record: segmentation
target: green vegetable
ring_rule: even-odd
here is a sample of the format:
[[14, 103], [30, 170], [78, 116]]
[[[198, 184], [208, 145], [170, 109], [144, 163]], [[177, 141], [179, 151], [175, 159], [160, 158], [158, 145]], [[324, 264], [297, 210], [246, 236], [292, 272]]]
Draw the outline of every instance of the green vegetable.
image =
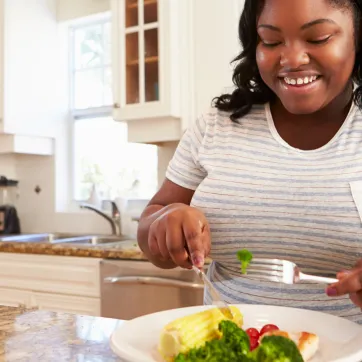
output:
[[253, 258], [253, 256], [251, 252], [245, 249], [241, 250], [240, 249], [237, 253], [237, 257], [238, 259], [241, 263], [241, 272], [242, 274], [246, 274], [246, 270]]
[[260, 346], [250, 353], [250, 344], [249, 337], [246, 332], [237, 326], [234, 322], [225, 320], [219, 323], [219, 329], [222, 333], [222, 337], [208, 342], [202, 347], [193, 349], [185, 354], [180, 354], [175, 358], [175, 362], [304, 362], [302, 357], [295, 343], [290, 339], [280, 336], [267, 336], [263, 337]]
[[180, 354], [176, 357], [175, 362], [254, 362], [254, 359], [249, 358], [250, 344], [249, 338], [245, 331], [239, 328], [234, 322], [225, 320], [220, 322], [219, 329], [222, 333], [221, 339], [216, 339], [206, 343], [203, 347], [190, 350], [187, 354]]
[[276, 336], [267, 336], [263, 337], [262, 341], [259, 347], [251, 353], [255, 359], [253, 359], [257, 362], [303, 362], [303, 358], [298, 349], [297, 345], [290, 339], [280, 336], [274, 335]]

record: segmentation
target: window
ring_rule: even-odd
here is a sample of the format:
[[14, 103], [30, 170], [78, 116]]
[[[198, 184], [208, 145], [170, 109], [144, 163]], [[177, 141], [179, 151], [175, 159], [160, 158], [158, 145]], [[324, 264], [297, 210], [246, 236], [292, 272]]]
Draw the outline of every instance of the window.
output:
[[73, 181], [74, 199], [79, 200], [86, 200], [89, 196], [93, 185], [96, 185], [102, 199], [112, 199], [119, 196], [130, 198], [138, 198], [149, 199], [157, 189], [157, 147], [152, 145], [135, 144], [127, 142], [127, 124], [112, 120], [112, 103], [111, 30], [110, 18], [106, 17], [91, 23], [85, 23], [71, 27], [70, 31], [71, 47], [70, 55], [71, 75], [71, 107], [73, 119]]

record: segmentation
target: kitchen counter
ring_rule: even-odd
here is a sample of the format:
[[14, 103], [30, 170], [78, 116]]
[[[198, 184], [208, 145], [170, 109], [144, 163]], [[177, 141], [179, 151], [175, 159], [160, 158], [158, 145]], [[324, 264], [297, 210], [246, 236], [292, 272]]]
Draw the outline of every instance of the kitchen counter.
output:
[[111, 319], [35, 310], [28, 310], [22, 307], [16, 308], [0, 306], [0, 362], [6, 362], [55, 362], [72, 361], [95, 362], [105, 362], [122, 361], [112, 351], [109, 345], [110, 335], [121, 325], [122, 321]]
[[0, 242], [0, 252], [52, 255], [58, 255], [84, 257], [91, 257], [107, 259], [143, 260], [147, 260], [147, 259], [139, 248], [136, 240], [132, 240], [128, 241], [116, 242], [111, 243], [94, 245], [90, 244], [80, 244], [58, 243], [52, 244], [52, 243], [18, 242]]
[[[113, 243], [93, 245], [89, 244], [84, 245], [84, 244], [53, 243], [15, 242], [4, 242], [0, 241], [0, 252], [27, 254], [58, 255], [84, 257], [90, 257], [106, 259], [131, 260], [142, 260], [146, 261], [148, 260], [138, 246], [136, 239], [128, 241], [114, 242]], [[211, 263], [211, 259], [206, 259], [206, 264]]]

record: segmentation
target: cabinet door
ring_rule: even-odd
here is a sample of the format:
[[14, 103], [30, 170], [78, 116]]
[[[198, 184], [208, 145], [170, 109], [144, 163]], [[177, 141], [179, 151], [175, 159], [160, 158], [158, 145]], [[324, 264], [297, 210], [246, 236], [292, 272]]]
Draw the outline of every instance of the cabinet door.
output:
[[14, 289], [0, 288], [0, 305], [3, 305], [13, 307], [17, 307], [21, 304], [27, 306], [25, 307], [30, 307], [31, 294], [29, 291], [19, 290]]
[[126, 105], [147, 103], [159, 100], [159, 71], [158, 28], [158, 0], [124, 0], [124, 27], [124, 34], [125, 41], [124, 45], [125, 59], [125, 64], [124, 69], [125, 73], [124, 82], [124, 100]]
[[37, 307], [41, 310], [46, 310], [58, 312], [62, 312], [78, 314], [96, 316], [100, 316], [100, 298], [91, 298], [85, 297], [71, 296], [49, 293], [43, 293], [33, 292], [31, 296], [31, 306]]

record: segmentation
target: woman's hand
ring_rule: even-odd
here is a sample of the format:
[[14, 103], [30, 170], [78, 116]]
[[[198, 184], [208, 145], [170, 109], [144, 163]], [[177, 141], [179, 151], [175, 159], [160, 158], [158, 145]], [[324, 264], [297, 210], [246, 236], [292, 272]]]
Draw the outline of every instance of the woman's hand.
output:
[[362, 308], [362, 259], [357, 262], [357, 263], [353, 269], [346, 271], [341, 272], [336, 275], [340, 282], [330, 285], [326, 291], [328, 295], [332, 297], [344, 295], [349, 294], [351, 301], [358, 307]]
[[171, 260], [178, 266], [185, 268], [191, 268], [192, 265], [190, 259], [191, 256], [192, 263], [198, 267], [203, 267], [205, 257], [209, 254], [211, 246], [210, 230], [205, 215], [199, 210], [184, 204], [174, 204], [168, 206], [168, 210], [155, 220], [150, 227], [148, 237], [148, 244], [150, 252], [156, 257], [164, 261]]

